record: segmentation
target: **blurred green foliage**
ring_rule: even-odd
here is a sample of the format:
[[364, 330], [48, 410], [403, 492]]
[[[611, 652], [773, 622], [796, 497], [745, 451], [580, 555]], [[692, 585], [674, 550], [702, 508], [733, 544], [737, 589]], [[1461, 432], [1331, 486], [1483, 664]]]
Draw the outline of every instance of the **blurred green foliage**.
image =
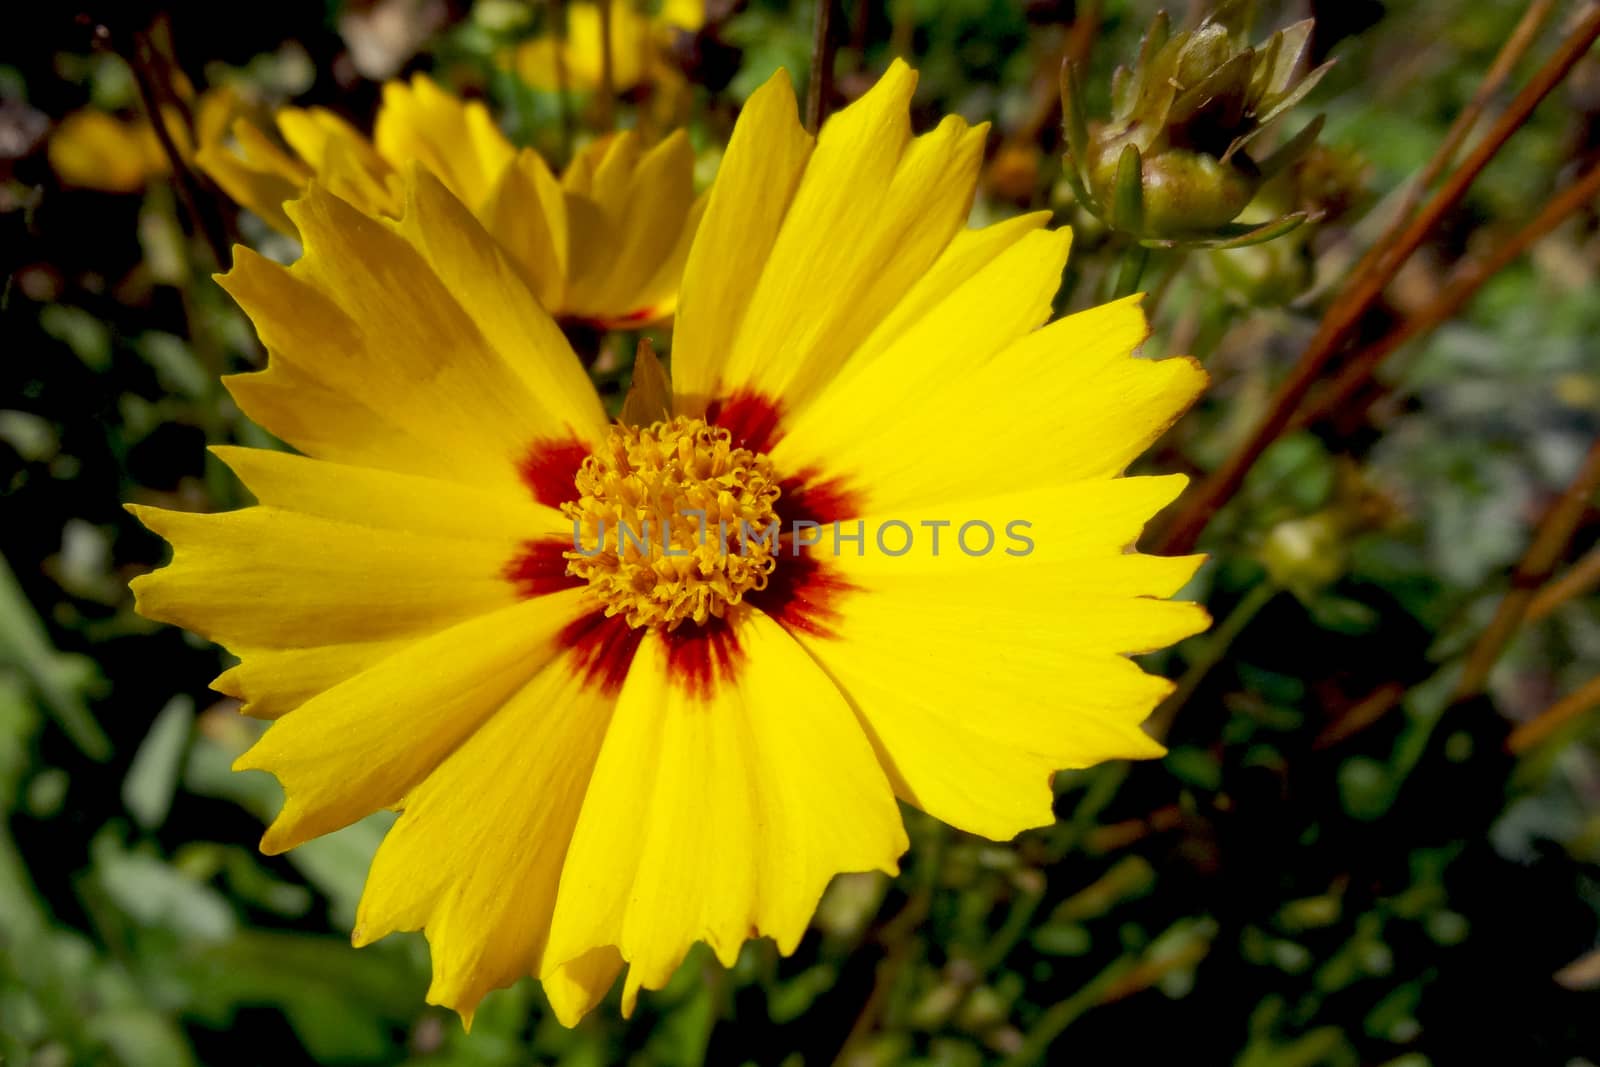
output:
[[[1058, 825], [1001, 845], [970, 838], [907, 811], [913, 846], [900, 877], [839, 877], [794, 958], [757, 941], [727, 974], [702, 950], [629, 1021], [611, 1003], [570, 1032], [555, 1024], [532, 981], [488, 997], [469, 1035], [451, 1014], [425, 1006], [427, 947], [412, 935], [356, 952], [347, 935], [384, 819], [371, 819], [272, 859], [253, 845], [282, 798], [268, 776], [227, 769], [260, 728], [206, 688], [224, 658], [200, 640], [133, 616], [125, 581], [161, 561], [162, 547], [119, 510], [127, 499], [200, 509], [237, 505], [238, 490], [202, 449], [207, 442], [271, 443], [233, 410], [215, 379], [260, 360], [247, 325], [207, 277], [213, 267], [166, 182], [132, 197], [61, 188], [45, 165], [41, 130], [83, 104], [131, 114], [137, 97], [127, 66], [94, 45], [95, 18], [134, 21], [152, 12], [35, 5], [0, 60], [5, 282], [0, 397], [0, 1061], [8, 1064], [375, 1063], [477, 1064], [924, 1063], [1163, 1060], [1265, 1067], [1587, 1062], [1600, 1048], [1600, 976], [1573, 962], [1594, 951], [1600, 922], [1600, 733], [1581, 721], [1516, 761], [1504, 753], [1505, 734], [1600, 668], [1600, 603], [1577, 597], [1524, 630], [1481, 700], [1451, 705], [1454, 672], [1499, 599], [1538, 514], [1567, 481], [1600, 424], [1600, 243], [1592, 214], [1573, 221], [1492, 282], [1461, 317], [1396, 356], [1351, 409], [1278, 441], [1210, 531], [1211, 560], [1189, 594], [1208, 603], [1219, 625], [1149, 664], [1179, 680], [1165, 761], [1058, 775]], [[1339, 60], [1313, 96], [1354, 206], [1260, 260], [1155, 259], [1151, 355], [1192, 351], [1214, 376], [1213, 393], [1145, 462], [1160, 470], [1212, 469], [1263, 415], [1268, 395], [1407, 177], [1419, 171], [1519, 17], [1518, 5], [1396, 2], [1262, 5], [1260, 28], [1316, 13], [1315, 55]], [[899, 49], [920, 67], [919, 117], [951, 111], [996, 123], [979, 219], [1045, 206], [1079, 227], [1062, 310], [1098, 303], [1114, 282], [1116, 241], [1072, 202], [1054, 119], [1035, 120], [1072, 34], [1073, 3], [894, 0], [835, 12], [849, 24], [837, 70], [842, 94], [853, 93]], [[328, 3], [166, 6], [172, 42], [195, 84], [236, 83], [268, 101], [301, 98], [368, 120], [377, 88], [351, 67], [352, 9]], [[1373, 337], [1429, 299], [1449, 264], [1529, 217], [1597, 146], [1600, 68], [1592, 55], [1497, 160], [1361, 327]], [[749, 2], [682, 52], [698, 88], [693, 133], [710, 169], [740, 100], [780, 65], [802, 76], [810, 60], [809, 3]], [[559, 155], [564, 107], [495, 68], [495, 50], [540, 24], [537, 7], [498, 0], [424, 26], [394, 60], [487, 92], [517, 139]], [[1131, 61], [1154, 4], [1079, 1], [1100, 16], [1082, 69], [1089, 114], [1107, 113], [1112, 66]], [[596, 366], [603, 386], [621, 396], [627, 339], [611, 339]], [[282, 258], [295, 251], [248, 217], [231, 220], [251, 242]], [[1600, 536], [1591, 507], [1572, 558]], [[404, 18], [425, 19], [431, 5], [396, 5]]]

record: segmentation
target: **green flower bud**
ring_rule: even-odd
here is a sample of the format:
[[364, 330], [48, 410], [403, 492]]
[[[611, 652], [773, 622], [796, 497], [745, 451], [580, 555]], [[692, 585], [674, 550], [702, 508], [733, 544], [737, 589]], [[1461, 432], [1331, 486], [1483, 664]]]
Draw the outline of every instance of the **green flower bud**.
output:
[[1244, 3], [1226, 2], [1194, 30], [1171, 34], [1166, 14], [1158, 14], [1145, 38], [1136, 65], [1117, 69], [1112, 86], [1113, 110], [1108, 121], [1091, 128], [1083, 112], [1076, 71], [1070, 62], [1063, 67], [1061, 90], [1068, 147], [1067, 172], [1085, 206], [1113, 227], [1149, 245], [1237, 246], [1271, 239], [1298, 226], [1308, 215], [1299, 211], [1254, 226], [1235, 222], [1265, 182], [1311, 148], [1321, 124], [1320, 116], [1271, 156], [1256, 160], [1248, 150], [1261, 132], [1315, 87], [1329, 65], [1302, 74], [1314, 22], [1307, 19], [1275, 34], [1260, 48], [1249, 47], [1243, 34]]

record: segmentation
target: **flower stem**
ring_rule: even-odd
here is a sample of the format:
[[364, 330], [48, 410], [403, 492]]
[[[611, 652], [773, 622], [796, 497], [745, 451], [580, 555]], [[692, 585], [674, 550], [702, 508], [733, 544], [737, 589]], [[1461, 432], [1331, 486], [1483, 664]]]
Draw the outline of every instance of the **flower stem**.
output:
[[1588, 509], [1590, 500], [1600, 485], [1600, 438], [1596, 438], [1568, 489], [1549, 509], [1539, 524], [1528, 549], [1513, 571], [1510, 589], [1469, 654], [1456, 688], [1456, 701], [1473, 697], [1482, 691], [1494, 666], [1520, 628], [1536, 592], [1543, 585], [1559, 562], [1574, 532]]
[[832, 0], [816, 0], [815, 6], [813, 46], [807, 91], [806, 112], [806, 124], [809, 131], [816, 134], [825, 116], [827, 102], [832, 93], [833, 53], [831, 29]]
[[1120, 299], [1136, 292], [1150, 257], [1150, 250], [1137, 242], [1128, 246], [1121, 256], [1112, 299]]

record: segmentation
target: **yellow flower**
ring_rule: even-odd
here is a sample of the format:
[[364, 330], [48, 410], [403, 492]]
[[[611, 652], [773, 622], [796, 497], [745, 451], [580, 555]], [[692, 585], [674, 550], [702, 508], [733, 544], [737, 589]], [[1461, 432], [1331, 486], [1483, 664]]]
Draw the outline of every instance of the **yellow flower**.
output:
[[[123, 119], [95, 108], [84, 108], [66, 115], [52, 132], [47, 153], [53, 169], [64, 184], [107, 192], [128, 193], [142, 191], [149, 181], [166, 176], [172, 168], [153, 126], [143, 117]], [[202, 142], [217, 137], [238, 110], [238, 100], [229, 89], [206, 90], [194, 103], [197, 138]], [[191, 163], [196, 149], [181, 111], [173, 105], [162, 108], [163, 120], [181, 159]], [[178, 90], [188, 99], [193, 93], [185, 85]]]
[[[552, 32], [531, 39], [510, 51], [509, 64], [527, 84], [545, 91], [569, 90], [588, 93], [599, 91], [604, 85], [601, 17], [599, 4], [591, 0], [567, 4], [565, 39]], [[703, 0], [667, 0], [657, 16], [648, 16], [627, 0], [611, 0], [611, 37], [612, 87], [616, 93], [625, 93], [646, 82], [655, 82], [672, 73], [661, 58], [677, 31], [695, 31], [705, 22]]]
[[243, 250], [223, 284], [253, 318], [272, 359], [267, 371], [228, 379], [243, 411], [307, 455], [219, 448], [260, 505], [216, 516], [133, 508], [176, 548], [173, 564], [135, 582], [139, 611], [227, 644], [243, 661], [215, 683], [273, 724], [236, 766], [275, 773], [288, 799], [261, 846], [275, 854], [388, 806], [402, 810], [374, 860], [353, 935], [357, 944], [420, 927], [434, 949], [431, 999], [469, 1016], [485, 991], [534, 974], [567, 1024], [594, 1006], [626, 965], [622, 1010], [666, 982], [696, 939], [731, 965], [745, 939], [762, 934], [793, 951], [827, 882], [840, 871], [894, 871], [907, 842], [895, 798], [996, 841], [1052, 822], [1053, 771], [1163, 751], [1138, 725], [1171, 686], [1126, 659], [1203, 629], [1202, 608], [1169, 601], [1199, 562], [1130, 552], [1145, 521], [1179, 492], [1184, 478], [1119, 475], [1196, 397], [1205, 377], [1194, 361], [1133, 358], [1148, 330], [1135, 298], [1046, 324], [1070, 243], [1041, 213], [966, 231], [985, 133], [953, 117], [915, 138], [907, 117], [916, 75], [898, 62], [867, 95], [808, 136], [783, 72], [752, 96], [739, 119], [686, 268], [670, 380], [643, 351], [621, 422], [610, 422], [578, 361], [485, 230], [425, 169], [412, 169], [399, 221], [371, 220], [316, 186], [289, 208], [307, 251], [288, 269]]
[[677, 282], [702, 208], [693, 191], [693, 153], [682, 130], [647, 150], [631, 130], [587, 145], [557, 181], [538, 153], [511, 145], [481, 101], [463, 101], [420, 74], [409, 83], [388, 82], [370, 141], [341, 117], [323, 108], [283, 108], [275, 118], [288, 152], [248, 121], [234, 124], [232, 148], [217, 140], [202, 145], [198, 164], [236, 201], [291, 237], [300, 230], [283, 205], [303, 194], [312, 180], [366, 213], [397, 219], [405, 208], [404, 168], [414, 161], [423, 165], [466, 205], [503, 246], [545, 308], [554, 315], [609, 326], [636, 326], [670, 317], [675, 307]]

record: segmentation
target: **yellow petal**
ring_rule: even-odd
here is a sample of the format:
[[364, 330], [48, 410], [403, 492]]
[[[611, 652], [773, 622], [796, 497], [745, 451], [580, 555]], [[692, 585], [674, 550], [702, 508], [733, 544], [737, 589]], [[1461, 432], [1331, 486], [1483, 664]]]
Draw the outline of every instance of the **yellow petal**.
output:
[[408, 209], [397, 230], [423, 255], [434, 272], [489, 345], [520, 378], [527, 395], [538, 397], [551, 420], [533, 429], [543, 436], [561, 436], [553, 427], [558, 423], [570, 436], [597, 437], [609, 422], [589, 377], [550, 314], [537, 303], [507, 256], [458, 199], [450, 195], [433, 175], [416, 165], [411, 168]]
[[[843, 382], [828, 401], [836, 422], [809, 424], [808, 438], [779, 446], [796, 450], [805, 445], [826, 456], [826, 473], [858, 489], [863, 511], [883, 512], [1031, 487], [1046, 487], [1117, 474], [1161, 435], [1203, 390], [1207, 376], [1195, 361], [1182, 358], [1152, 361], [1129, 356], [1148, 333], [1136, 300], [1130, 299], [1069, 316], [1015, 341], [979, 367], [951, 370], [917, 403], [885, 408], [868, 374]], [[855, 436], [836, 432], [839, 425], [863, 426], [859, 415], [870, 405], [880, 418]]]
[[284, 786], [285, 807], [261, 840], [262, 851], [277, 853], [399, 802], [537, 672], [557, 650], [559, 633], [585, 610], [584, 591], [573, 589], [478, 616], [422, 640], [328, 690], [276, 721], [255, 745], [235, 762], [235, 769], [270, 770]]
[[434, 537], [488, 540], [501, 544], [539, 537], [570, 538], [571, 523], [556, 510], [539, 504], [521, 492], [493, 492], [451, 482], [317, 460], [282, 452], [218, 445], [212, 449], [263, 505], [363, 526]]
[[369, 214], [397, 215], [400, 205], [391, 192], [389, 181], [394, 171], [358, 130], [338, 115], [324, 108], [282, 108], [275, 114], [275, 122], [285, 141], [313, 173], [321, 177], [340, 196]]
[[[602, 88], [602, 31], [598, 5], [591, 0], [577, 0], [565, 6], [566, 30], [565, 41], [549, 33], [524, 43], [513, 52], [512, 64], [519, 77], [536, 88], [551, 92], [561, 91], [594, 92]], [[648, 22], [628, 4], [611, 4], [612, 86], [616, 92], [624, 93], [641, 83], [650, 44]]]
[[1191, 577], [1201, 557], [1170, 559], [1127, 553], [1145, 522], [1181, 490], [1183, 477], [1109, 479], [884, 513], [842, 523], [843, 538], [820, 546], [833, 596], [820, 626], [796, 627], [796, 635], [847, 695], [868, 729], [901, 798], [962, 829], [1000, 840], [1052, 820], [1050, 773], [1112, 759], [1157, 756], [1162, 750], [1137, 727], [1172, 684], [1144, 674], [1124, 655], [1162, 647], [1204, 629], [1209, 619], [1197, 605], [1165, 601]]
[[502, 173], [485, 206], [482, 217], [487, 230], [494, 234], [521, 270], [543, 306], [553, 313], [565, 305], [569, 238], [563, 190], [538, 153], [524, 149]]
[[206, 515], [129, 505], [129, 511], [175, 547], [172, 564], [132, 582], [141, 615], [181, 626], [232, 648], [297, 648], [425, 634], [516, 602], [520, 594], [503, 573], [522, 547], [520, 541], [461, 540], [378, 529], [266, 507]]
[[653, 311], [646, 302], [645, 288], [679, 244], [694, 200], [693, 177], [694, 155], [685, 132], [680, 130], [641, 156], [633, 153], [634, 163], [627, 171], [620, 168], [629, 161], [628, 153], [608, 154], [595, 178], [595, 200], [621, 241], [608, 245], [597, 243], [598, 236], [575, 231], [567, 313], [587, 319], [622, 321]]
[[211, 684], [212, 689], [242, 701], [241, 712], [257, 718], [275, 719], [293, 710], [313, 697], [410, 645], [410, 639], [319, 646], [305, 649], [233, 649], [242, 661], [217, 677]]
[[219, 141], [202, 143], [196, 154], [196, 164], [239, 205], [252, 211], [281, 233], [297, 237], [297, 232], [283, 207], [284, 203], [299, 196], [311, 178], [312, 171], [304, 163], [278, 148], [262, 132], [246, 119], [240, 118], [234, 123], [232, 132], [238, 151], [232, 151]]
[[603, 946], [561, 965], [544, 977], [542, 984], [553, 1011], [562, 1024], [569, 1027], [576, 1026], [580, 1019], [597, 1005], [613, 985], [625, 963], [615, 946]]
[[961, 227], [969, 211], [981, 159], [985, 127], [971, 129], [953, 115], [925, 136], [911, 140], [908, 106], [917, 78], [910, 68], [897, 61], [872, 90], [829, 120], [819, 137], [722, 372], [724, 391], [746, 390], [781, 399], [789, 410], [799, 409], [823, 385], [928, 270]]
[[709, 191], [695, 198], [688, 211], [676, 243], [668, 254], [660, 260], [654, 276], [642, 286], [634, 301], [638, 310], [632, 313], [630, 322], [608, 322], [614, 327], [624, 327], [659, 321], [672, 317], [676, 311], [680, 284], [695, 235], [709, 202]]
[[373, 139], [377, 150], [397, 172], [413, 162], [421, 162], [473, 211], [483, 205], [502, 173], [516, 155], [516, 148], [501, 134], [482, 101], [466, 101], [446, 91], [424, 75], [418, 74], [408, 84], [396, 81], [384, 85], [383, 102], [376, 119]]
[[780, 70], [748, 99], [738, 119], [686, 263], [676, 319], [671, 361], [678, 414], [702, 414], [722, 373], [723, 363], [732, 346], [814, 143], [798, 122], [794, 93], [786, 71]]
[[[374, 410], [348, 394], [329, 387], [280, 358], [269, 348], [271, 359], [265, 371], [227, 376], [221, 380], [241, 410], [253, 421], [306, 454], [334, 462], [403, 472], [441, 480], [458, 480], [461, 468], [455, 458], [412, 430], [399, 416]], [[247, 250], [235, 249], [235, 268], [251, 256]]]
[[846, 693], [870, 734], [900, 798], [955, 826], [999, 841], [1053, 821], [1051, 773], [1120, 758], [1148, 758], [1164, 751], [1137, 726], [1171, 689], [1170, 681], [1142, 673], [1122, 652], [1167, 644], [1204, 629], [1209, 619], [1197, 606], [1137, 596], [1143, 589], [1169, 593], [1174, 579], [1195, 567], [1117, 567], [1111, 555], [1069, 567], [1038, 565], [991, 572], [972, 569], [905, 574], [882, 569], [869, 577], [841, 568], [857, 588], [839, 602], [825, 632], [796, 635]]
[[629, 964], [623, 1011], [630, 1011], [638, 989], [664, 986], [694, 940], [706, 940], [725, 963], [731, 963], [745, 939], [758, 933], [774, 937], [781, 952], [793, 951], [827, 882], [835, 873], [876, 869], [893, 873], [907, 841], [891, 793], [856, 722], [834, 687], [781, 628], [758, 612], [745, 612], [723, 636], [731, 641], [719, 650], [698, 649], [702, 667], [684, 674], [680, 641], [707, 640], [703, 637], [646, 635], [619, 696], [563, 871], [545, 966], [579, 957], [597, 946], [616, 944]]
[[[773, 452], [774, 463], [787, 470], [847, 470], [864, 440], [877, 441], [885, 423], [921, 411], [929, 398], [954, 383], [968, 381], [975, 370], [997, 352], [1042, 325], [1048, 317], [1070, 246], [1070, 230], [1027, 232], [929, 308], [875, 354], [859, 353], [843, 368], [816, 401], [792, 417], [785, 436]], [[984, 459], [1005, 478], [1006, 454], [984, 451]], [[965, 435], [966, 423], [947, 428], [928, 428], [929, 433]]]
[[[307, 245], [304, 257], [287, 270], [242, 249], [222, 283], [251, 316], [276, 365], [291, 368], [288, 383], [310, 379], [318, 388], [308, 401], [327, 393], [341, 394], [400, 432], [395, 438], [395, 454], [378, 465], [404, 470], [418, 440], [437, 452], [425, 474], [443, 470], [455, 481], [506, 487], [518, 484], [518, 467], [535, 441], [598, 435], [604, 414], [570, 349], [497, 248], [438, 183], [419, 170], [412, 173], [415, 192], [399, 233], [314, 187], [289, 210]], [[383, 454], [385, 440], [371, 436], [378, 429], [357, 411], [343, 456]], [[342, 458], [314, 451], [271, 422], [266, 426], [325, 459]], [[335, 426], [321, 428], [323, 438], [340, 436]]]
[[1051, 213], [1042, 211], [1019, 216], [978, 229], [959, 231], [933, 265], [889, 313], [877, 325], [869, 337], [856, 351], [846, 369], [857, 363], [871, 363], [882, 351], [926, 316], [938, 309], [948, 297], [1019, 242], [1048, 223]]
[[583, 683], [571, 652], [554, 659], [408, 794], [403, 812], [375, 856], [358, 912], [354, 941], [361, 946], [397, 930], [424, 929], [432, 947], [433, 981], [427, 1000], [469, 1015], [486, 992], [540, 972], [562, 865], [611, 711], [611, 699]]

